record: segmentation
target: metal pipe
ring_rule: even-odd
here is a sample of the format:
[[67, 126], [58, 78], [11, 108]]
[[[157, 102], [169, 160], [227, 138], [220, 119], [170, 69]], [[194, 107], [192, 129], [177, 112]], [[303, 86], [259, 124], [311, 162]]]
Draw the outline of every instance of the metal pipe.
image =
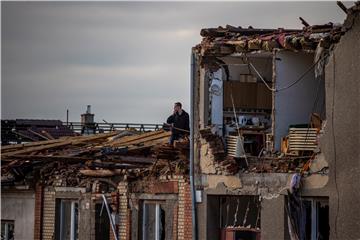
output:
[[67, 109], [66, 114], [66, 126], [68, 126], [69, 122], [69, 109]]
[[190, 164], [189, 168], [190, 170], [190, 187], [191, 191], [192, 209], [192, 238], [193, 240], [197, 240], [197, 229], [196, 208], [195, 190], [194, 177], [194, 103], [195, 105], [194, 97], [195, 93], [194, 90], [195, 76], [196, 72], [195, 67], [195, 56], [193, 52], [191, 54], [191, 60], [190, 93]]

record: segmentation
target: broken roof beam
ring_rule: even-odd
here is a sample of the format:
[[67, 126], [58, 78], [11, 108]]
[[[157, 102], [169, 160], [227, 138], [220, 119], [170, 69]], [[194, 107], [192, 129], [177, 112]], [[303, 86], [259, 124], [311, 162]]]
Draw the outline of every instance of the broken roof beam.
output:
[[63, 137], [62, 139], [51, 140], [45, 141], [38, 141], [30, 143], [22, 144], [18, 144], [2, 146], [1, 148], [1, 152], [6, 152], [14, 150], [20, 149], [37, 146], [41, 145], [45, 145], [59, 142], [64, 141]]
[[144, 134], [137, 136], [131, 136], [127, 138], [126, 137], [123, 139], [119, 139], [119, 141], [114, 142], [109, 145], [113, 146], [117, 146], [118, 147], [123, 146], [127, 146], [139, 144], [147, 142], [169, 137], [171, 134], [171, 132], [159, 131], [158, 132], [151, 134]]
[[16, 155], [28, 154], [28, 153], [40, 151], [57, 148], [62, 147], [68, 145], [75, 145], [97, 140], [110, 137], [119, 133], [115, 132], [112, 132], [112, 133], [101, 134], [97, 134], [97, 135], [78, 138], [79, 137], [70, 138], [66, 140], [59, 142], [42, 146], [40, 146], [32, 147], [21, 150], [10, 152], [2, 153], [2, 157], [8, 157]]
[[82, 175], [90, 177], [111, 177], [116, 175], [120, 175], [122, 172], [122, 170], [114, 170], [100, 169], [98, 170], [84, 169], [79, 170], [79, 171]]
[[337, 1], [337, 4], [347, 15], [349, 12], [347, 8], [341, 1]]
[[32, 162], [33, 161], [38, 161], [49, 162], [58, 161], [75, 162], [86, 161], [90, 159], [88, 158], [81, 157], [63, 156], [52, 156], [34, 155], [14, 155], [2, 160], [3, 161], [11, 161], [15, 159], [20, 159]]
[[29, 128], [28, 131], [33, 134], [41, 138], [47, 140], [51, 140], [49, 138], [41, 134], [34, 131]]
[[[88, 157], [81, 157], [61, 156], [52, 156], [30, 155], [14, 155], [5, 160], [1, 160], [4, 161], [8, 161], [6, 160], [12, 161], [15, 159], [22, 159], [28, 161], [41, 161], [48, 162], [57, 161], [78, 162], [82, 162], [91, 160], [95, 160], [97, 159], [92, 159]], [[128, 156], [121, 156], [121, 157], [114, 159], [107, 159], [106, 161], [110, 162], [111, 161], [115, 163], [119, 163], [144, 164], [151, 164], [156, 160], [153, 158], [140, 157]]]
[[237, 28], [233, 27], [229, 28], [224, 28], [220, 27], [218, 28], [205, 28], [200, 31], [200, 35], [203, 37], [222, 37], [226, 35], [228, 33], [233, 33], [238, 34], [244, 36], [248, 36], [260, 34], [262, 35], [267, 34], [278, 32], [300, 32], [303, 30], [297, 29], [266, 29], [246, 28], [240, 28], [242, 27]]
[[311, 25], [309, 23], [305, 21], [302, 17], [299, 17], [299, 18], [301, 22], [305, 27], [309, 27]]

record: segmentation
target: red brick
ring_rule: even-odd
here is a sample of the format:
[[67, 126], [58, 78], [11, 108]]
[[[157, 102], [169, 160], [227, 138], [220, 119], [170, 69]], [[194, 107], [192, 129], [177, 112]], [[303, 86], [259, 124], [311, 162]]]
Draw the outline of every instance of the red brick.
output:
[[35, 188], [35, 210], [34, 228], [34, 240], [41, 240], [42, 238], [42, 215], [43, 197], [43, 188], [42, 186], [37, 184]]

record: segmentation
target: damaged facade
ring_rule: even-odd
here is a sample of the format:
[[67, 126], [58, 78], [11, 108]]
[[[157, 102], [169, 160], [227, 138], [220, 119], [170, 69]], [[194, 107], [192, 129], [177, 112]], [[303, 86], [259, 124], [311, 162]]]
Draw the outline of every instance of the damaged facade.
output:
[[[74, 136], [2, 147], [1, 208], [2, 239], [190, 239], [316, 239], [358, 239], [360, 216], [357, 208], [360, 190], [358, 182], [359, 170], [359, 57], [360, 9], [358, 3], [347, 11], [347, 18], [342, 26], [331, 24], [305, 27], [301, 30], [237, 28], [229, 26], [225, 28], [202, 29], [203, 41], [192, 50], [192, 133], [191, 144], [186, 140], [176, 141], [173, 147], [167, 144], [170, 133], [162, 130], [142, 133], [128, 130], [84, 136]], [[190, 178], [194, 176], [195, 191], [191, 191]], [[196, 220], [193, 219], [192, 202], [196, 205]], [[194, 161], [194, 175], [187, 166]]]
[[[196, 204], [198, 239], [356, 239], [360, 237], [358, 232], [359, 212], [349, 209], [358, 198], [358, 191], [353, 191], [351, 181], [357, 182], [358, 167], [359, 125], [358, 91], [359, 61], [359, 36], [360, 28], [359, 3], [347, 10], [347, 19], [343, 25], [330, 24], [310, 26], [305, 21], [303, 30], [245, 28], [228, 26], [201, 30], [202, 42], [193, 48], [192, 82], [194, 135], [195, 186], [197, 195], [201, 195], [201, 202]], [[352, 87], [347, 98], [345, 91]], [[341, 163], [348, 158], [346, 167]], [[333, 88], [336, 80], [337, 90]], [[343, 189], [343, 183], [349, 184]]]
[[189, 145], [188, 140], [175, 141], [174, 146], [167, 143], [171, 133], [162, 130], [143, 133], [125, 130], [86, 136], [67, 137], [53, 140], [6, 146], [2, 146], [2, 200], [2, 239], [103, 239], [191, 239], [191, 203], [188, 173], [188, 161]]

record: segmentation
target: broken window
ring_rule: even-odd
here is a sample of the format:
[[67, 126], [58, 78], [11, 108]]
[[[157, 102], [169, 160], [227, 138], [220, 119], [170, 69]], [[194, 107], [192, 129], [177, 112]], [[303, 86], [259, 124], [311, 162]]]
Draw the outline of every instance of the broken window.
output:
[[95, 220], [95, 240], [109, 240], [110, 238], [110, 221], [107, 213], [105, 207], [102, 210], [102, 204], [96, 204], [95, 207], [95, 215], [96, 213]]
[[14, 221], [8, 220], [1, 220], [1, 240], [14, 240]]
[[271, 132], [272, 93], [266, 86], [263, 81], [265, 81], [268, 85], [272, 86], [272, 72], [273, 66], [271, 53], [264, 53], [260, 54], [253, 54], [247, 57], [235, 56], [229, 56], [220, 59], [225, 63], [216, 72], [208, 70], [209, 92], [209, 124], [218, 127], [218, 134], [227, 138], [228, 152], [231, 157], [235, 155], [235, 144], [232, 140], [231, 136], [238, 136], [239, 132], [238, 127], [243, 137], [243, 154], [257, 156], [266, 144], [266, 134]]
[[322, 199], [304, 199], [304, 203], [306, 210], [306, 239], [313, 240], [322, 240], [329, 239], [329, 209], [328, 200]]
[[78, 203], [76, 200], [68, 199], [56, 199], [56, 205], [55, 226], [55, 230], [56, 240], [77, 240], [78, 238]]
[[291, 236], [296, 237], [300, 239], [315, 240], [322, 240], [329, 239], [330, 230], [329, 223], [329, 209], [328, 198], [300, 198], [294, 195], [289, 195], [286, 199], [286, 207], [285, 209], [288, 217], [287, 222], [288, 225], [287, 230], [289, 238]]
[[143, 240], [153, 239], [156, 240], [164, 240], [165, 238], [165, 212], [163, 204], [165, 203], [160, 202], [144, 201], [142, 205], [142, 226], [141, 230], [142, 234], [141, 235]]
[[207, 233], [208, 239], [236, 239], [257, 240], [260, 236], [260, 211], [261, 213], [259, 198], [258, 196], [216, 196], [212, 195], [207, 198], [208, 203], [207, 218]]

